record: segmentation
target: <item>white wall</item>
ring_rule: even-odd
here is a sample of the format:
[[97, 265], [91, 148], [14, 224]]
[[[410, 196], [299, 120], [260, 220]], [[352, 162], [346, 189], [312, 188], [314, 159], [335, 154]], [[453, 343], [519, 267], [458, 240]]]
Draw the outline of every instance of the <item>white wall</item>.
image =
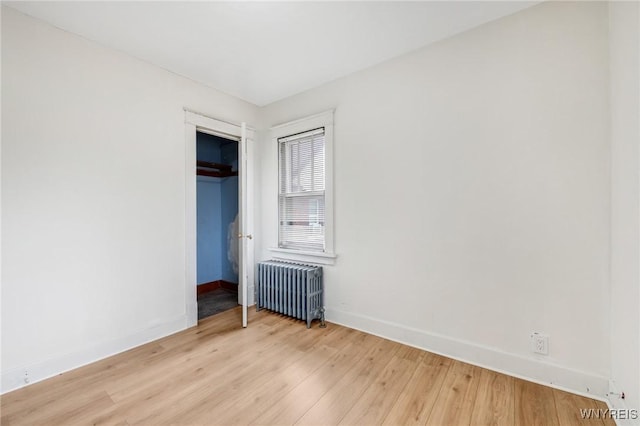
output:
[[2, 8], [2, 284], [2, 391], [23, 385], [25, 371], [31, 382], [185, 328], [185, 129], [183, 106], [228, 121], [256, 123], [257, 107], [22, 15], [12, 9]]
[[[628, 408], [640, 406], [639, 201], [640, 197], [637, 110], [637, 5], [612, 3], [610, 20], [604, 3], [548, 3], [492, 23], [411, 54], [259, 110], [246, 103], [39, 22], [2, 7], [2, 359], [2, 392], [24, 384], [25, 371], [31, 382], [179, 330], [185, 326], [184, 106], [224, 119], [257, 123], [259, 129], [335, 107], [336, 266], [326, 268], [328, 319], [500, 370], [603, 397], [610, 376], [613, 389], [626, 391]], [[276, 151], [262, 139], [255, 178], [258, 221], [254, 234], [262, 259], [276, 240]], [[529, 332], [536, 330], [551, 335], [550, 356], [534, 356], [529, 349]]]
[[[491, 23], [400, 58], [271, 105], [260, 111], [265, 127], [335, 108], [335, 242], [337, 265], [326, 267], [326, 302], [328, 319], [496, 369], [604, 398], [610, 371], [609, 334], [609, 284], [610, 205], [607, 4], [550, 2]], [[276, 148], [264, 138], [261, 148], [262, 214], [259, 257], [270, 258], [268, 247], [277, 244]], [[533, 330], [550, 334], [550, 351], [547, 357], [531, 354], [529, 335]]]
[[637, 2], [611, 2], [610, 7], [610, 49], [612, 180], [611, 313], [611, 355], [612, 359], [611, 378], [611, 390], [615, 393], [625, 392], [626, 397], [624, 402], [613, 394], [610, 399], [614, 407], [640, 409], [640, 172], [640, 104], [640, 52], [640, 8]]

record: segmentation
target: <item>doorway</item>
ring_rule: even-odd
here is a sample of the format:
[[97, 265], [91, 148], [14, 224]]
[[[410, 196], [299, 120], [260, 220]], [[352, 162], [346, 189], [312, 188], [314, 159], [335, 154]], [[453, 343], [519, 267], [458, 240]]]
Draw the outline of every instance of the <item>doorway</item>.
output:
[[197, 283], [197, 211], [196, 188], [197, 184], [196, 151], [197, 132], [218, 136], [224, 139], [237, 141], [238, 147], [239, 215], [237, 236], [239, 257], [238, 292], [238, 303], [242, 308], [239, 313], [238, 319], [242, 327], [248, 327], [248, 306], [253, 304], [254, 276], [253, 260], [254, 256], [254, 247], [252, 234], [253, 222], [253, 176], [253, 141], [255, 137], [255, 130], [247, 126], [244, 122], [236, 124], [206, 116], [200, 113], [184, 108], [185, 116], [185, 264], [185, 300], [186, 327], [196, 326], [198, 322]]
[[238, 234], [239, 209], [238, 152], [238, 141], [215, 135], [196, 131], [196, 172], [197, 176], [196, 189], [197, 219], [197, 290], [198, 320], [203, 319], [238, 306], [239, 259]]

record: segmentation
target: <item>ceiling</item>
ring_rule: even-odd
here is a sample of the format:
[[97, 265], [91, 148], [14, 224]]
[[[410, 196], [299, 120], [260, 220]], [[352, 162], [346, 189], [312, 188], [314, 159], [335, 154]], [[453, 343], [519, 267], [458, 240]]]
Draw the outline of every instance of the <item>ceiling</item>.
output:
[[417, 49], [428, 44], [520, 10], [540, 2], [497, 1], [361, 2], [137, 2], [102, 1], [98, 2], [46, 2], [4, 2], [4, 4], [63, 29], [77, 34], [260, 106], [265, 105]]

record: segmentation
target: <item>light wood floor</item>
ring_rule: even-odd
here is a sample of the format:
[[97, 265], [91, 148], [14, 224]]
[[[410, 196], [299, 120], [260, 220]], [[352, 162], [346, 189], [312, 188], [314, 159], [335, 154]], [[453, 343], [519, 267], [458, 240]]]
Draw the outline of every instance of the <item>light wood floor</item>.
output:
[[323, 424], [403, 425], [408, 424], [454, 425], [604, 425], [603, 420], [581, 420], [579, 408], [607, 408], [603, 403], [507, 376], [333, 324], [322, 330], [316, 325], [308, 331], [303, 323], [271, 313], [251, 311], [249, 329], [238, 328], [240, 311], [236, 309], [203, 320], [199, 326], [2, 396], [1, 401], [1, 425], [114, 424], [128, 425], [201, 424]]

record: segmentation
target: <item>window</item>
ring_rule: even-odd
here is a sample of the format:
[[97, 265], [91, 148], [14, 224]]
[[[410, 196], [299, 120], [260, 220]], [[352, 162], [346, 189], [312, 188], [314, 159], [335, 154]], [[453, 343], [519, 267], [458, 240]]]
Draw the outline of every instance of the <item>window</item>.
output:
[[325, 252], [325, 132], [323, 127], [299, 134], [278, 138], [279, 149], [279, 248], [292, 249]]
[[273, 257], [302, 261], [331, 264], [334, 257], [333, 250], [333, 210], [332, 187], [332, 163], [333, 111], [324, 113], [271, 128], [272, 140], [277, 150], [278, 198], [277, 246], [269, 249], [275, 253]]

